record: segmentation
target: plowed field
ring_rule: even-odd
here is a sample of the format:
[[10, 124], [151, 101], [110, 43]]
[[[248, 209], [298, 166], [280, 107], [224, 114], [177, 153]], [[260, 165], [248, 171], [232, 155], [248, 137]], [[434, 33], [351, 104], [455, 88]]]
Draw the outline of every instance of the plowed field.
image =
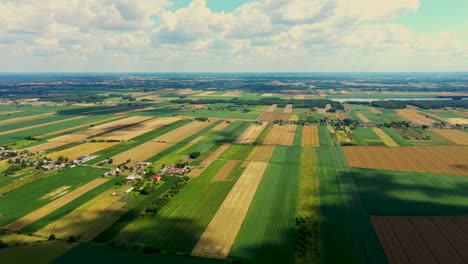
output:
[[409, 121], [413, 124], [416, 125], [430, 125], [436, 122], [436, 121], [432, 119], [420, 114], [416, 109], [400, 109], [402, 110], [397, 110], [397, 115]]
[[260, 125], [254, 124], [250, 126], [236, 139], [236, 143], [243, 144], [250, 144], [254, 143], [257, 138], [266, 127], [269, 124], [265, 122]]
[[374, 147], [356, 147], [343, 147], [344, 152], [348, 163], [351, 167], [369, 168], [378, 169], [403, 171], [426, 172], [461, 175], [468, 176], [468, 147], [464, 146], [417, 146], [411, 147], [389, 148], [376, 146]]
[[456, 129], [432, 129], [431, 131], [459, 145], [468, 145], [468, 133], [463, 132], [463, 131]]
[[305, 126], [303, 127], [302, 140], [302, 144], [301, 142], [302, 147], [315, 146], [319, 146], [319, 138], [317, 126], [313, 125], [314, 126]]
[[292, 145], [296, 130], [297, 125], [281, 125], [275, 124], [265, 139], [263, 143], [263, 144], [270, 145], [281, 145], [292, 146]]
[[57, 160], [58, 156], [63, 156], [68, 158], [72, 160], [76, 159], [81, 156], [88, 155], [92, 154], [118, 144], [120, 142], [108, 142], [110, 143], [94, 142], [96, 143], [87, 142], [67, 149], [49, 154], [47, 156], [53, 160]]

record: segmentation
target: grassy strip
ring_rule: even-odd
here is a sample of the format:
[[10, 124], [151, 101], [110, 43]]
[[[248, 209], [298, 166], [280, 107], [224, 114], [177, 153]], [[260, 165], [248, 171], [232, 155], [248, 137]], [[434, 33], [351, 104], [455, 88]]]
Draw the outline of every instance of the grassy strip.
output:
[[296, 132], [293, 142], [293, 146], [297, 147], [301, 147], [302, 141], [303, 126], [301, 125], [297, 125]]
[[164, 134], [168, 133], [177, 128], [187, 124], [192, 121], [186, 120], [180, 120], [173, 123], [149, 132], [134, 138], [130, 141], [127, 141], [109, 148], [108, 148], [96, 153], [96, 155], [100, 155], [97, 158], [87, 162], [86, 164], [92, 164], [97, 163], [107, 158], [118, 154], [122, 152], [135, 147], [155, 138]]
[[273, 127], [273, 123], [271, 122], [269, 123], [268, 123], [267, 127], [262, 131], [253, 144], [253, 145], [257, 145], [262, 144], [264, 140], [267, 136]]
[[371, 128], [367, 127], [363, 128], [358, 128], [355, 130], [353, 132], [354, 137], [359, 145], [368, 146], [385, 146], [384, 142], [380, 139], [380, 138]]
[[76, 117], [76, 116], [56, 115], [53, 115], [45, 117], [26, 121], [8, 124], [5, 124], [0, 127], [0, 132], [4, 132], [10, 130], [17, 129], [30, 126], [43, 124], [55, 121]]
[[296, 251], [294, 263], [319, 263], [320, 257], [320, 242], [319, 238], [320, 224], [320, 216], [319, 214], [320, 206], [318, 186], [317, 171], [315, 156], [315, 149], [310, 147], [304, 148], [303, 149], [301, 161], [301, 170], [299, 196], [299, 201], [297, 215], [296, 225], [298, 229], [296, 234], [295, 247]]
[[112, 239], [123, 229], [129, 224], [140, 216], [140, 215], [147, 207], [151, 203], [158, 198], [176, 184], [178, 178], [174, 177], [168, 177], [166, 182], [158, 188], [153, 192], [148, 195], [127, 212], [109, 227], [98, 235], [93, 241], [98, 242], [108, 242]]
[[220, 159], [233, 160], [246, 160], [254, 148], [256, 146], [251, 145], [247, 145], [233, 144], [220, 156]]
[[27, 226], [20, 231], [26, 233], [31, 233], [36, 232], [51, 223], [66, 215], [74, 210], [97, 196], [107, 190], [111, 188], [117, 182], [122, 179], [118, 177], [114, 177], [107, 182], [97, 187], [65, 205], [53, 212], [49, 214], [37, 221]]
[[404, 138], [401, 135], [391, 128], [383, 127], [384, 126], [380, 127], [383, 131], [393, 139], [398, 145], [403, 146], [410, 146], [411, 144]]
[[319, 125], [318, 128], [319, 140], [320, 146], [332, 146], [332, 141], [329, 133], [327, 127], [323, 125]]
[[[296, 231], [295, 224], [295, 218], [297, 207], [299, 189], [300, 167], [301, 152], [289, 151], [288, 149], [301, 149], [294, 147], [290, 147], [278, 146], [273, 155], [273, 159], [280, 160], [285, 157], [285, 153], [291, 156], [288, 161], [284, 160], [283, 163], [270, 163], [263, 177], [231, 251], [230, 256], [250, 259], [254, 259], [260, 263], [291, 263], [294, 259], [294, 244]], [[296, 163], [290, 163], [289, 160], [296, 160]]]
[[0, 226], [5, 225], [41, 207], [54, 200], [54, 198], [50, 199], [41, 198], [45, 195], [52, 192], [57, 189], [64, 186], [70, 186], [69, 191], [71, 191], [99, 177], [105, 170], [81, 166], [79, 166], [74, 168], [65, 170], [39, 180], [27, 185], [23, 186], [0, 197]]

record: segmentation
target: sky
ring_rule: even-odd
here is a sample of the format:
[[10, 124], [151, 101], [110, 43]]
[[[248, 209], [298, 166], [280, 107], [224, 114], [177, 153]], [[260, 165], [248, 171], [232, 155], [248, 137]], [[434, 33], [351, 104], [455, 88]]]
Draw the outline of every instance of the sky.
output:
[[468, 1], [462, 0], [221, 0], [0, 0], [0, 72], [342, 72], [468, 71], [468, 18], [465, 14], [468, 9]]

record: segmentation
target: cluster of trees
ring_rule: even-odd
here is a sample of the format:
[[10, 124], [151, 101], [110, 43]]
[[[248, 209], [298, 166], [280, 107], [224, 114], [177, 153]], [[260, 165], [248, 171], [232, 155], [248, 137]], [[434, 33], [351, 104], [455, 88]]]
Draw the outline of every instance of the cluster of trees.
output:
[[184, 177], [179, 179], [170, 189], [163, 197], [160, 197], [151, 203], [145, 210], [145, 212], [151, 214], [151, 215], [155, 215], [169, 202], [171, 198], [175, 195], [188, 183], [189, 179], [188, 177], [184, 176]]
[[415, 106], [422, 109], [441, 109], [447, 107], [468, 108], [468, 100], [386, 100], [388, 101], [383, 101], [363, 102], [365, 101], [348, 102], [348, 104], [352, 104], [369, 105], [382, 108], [389, 109], [403, 109], [410, 105]]
[[313, 226], [310, 226], [311, 222], [310, 220], [305, 218], [301, 216], [297, 216], [295, 220], [296, 228], [296, 234], [294, 242], [295, 251], [297, 255], [303, 257], [306, 253], [307, 249], [312, 243], [311, 241], [315, 238], [317, 238], [319, 234], [318, 233], [317, 222], [313, 222]]
[[209, 122], [209, 121], [208, 117], [195, 117], [194, 119], [201, 122]]

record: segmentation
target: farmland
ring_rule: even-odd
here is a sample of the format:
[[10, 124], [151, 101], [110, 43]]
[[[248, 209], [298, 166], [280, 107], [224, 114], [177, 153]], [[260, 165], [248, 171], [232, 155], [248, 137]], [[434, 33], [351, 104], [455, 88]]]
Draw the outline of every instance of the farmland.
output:
[[[34, 92], [32, 98], [23, 98], [37, 88], [18, 86], [19, 94], [5, 85], [0, 90], [6, 98], [0, 98], [0, 260], [25, 259], [38, 255], [37, 261], [57, 263], [75, 263], [90, 262], [224, 263], [466, 263], [468, 258], [463, 246], [467, 244], [468, 184], [467, 113], [466, 100], [419, 100], [448, 94], [431, 91], [413, 91], [409, 79], [401, 84], [393, 77], [381, 79], [378, 75], [368, 79], [344, 75], [334, 80], [327, 74], [316, 77], [279, 74], [274, 76], [261, 74], [249, 76], [228, 74], [193, 77], [189, 74], [174, 77], [170, 74], [150, 78], [143, 75], [122, 78], [86, 79], [100, 89], [88, 90], [88, 82], [62, 90], [60, 78], [44, 87], [38, 82], [34, 84], [48, 92]], [[450, 89], [456, 90], [463, 81], [450, 82]], [[70, 87], [82, 77], [70, 77]], [[430, 90], [430, 82], [422, 82], [420, 86]], [[398, 98], [403, 100], [373, 100], [373, 98]], [[370, 81], [381, 82], [372, 91]], [[70, 100], [64, 103], [57, 94]]]

